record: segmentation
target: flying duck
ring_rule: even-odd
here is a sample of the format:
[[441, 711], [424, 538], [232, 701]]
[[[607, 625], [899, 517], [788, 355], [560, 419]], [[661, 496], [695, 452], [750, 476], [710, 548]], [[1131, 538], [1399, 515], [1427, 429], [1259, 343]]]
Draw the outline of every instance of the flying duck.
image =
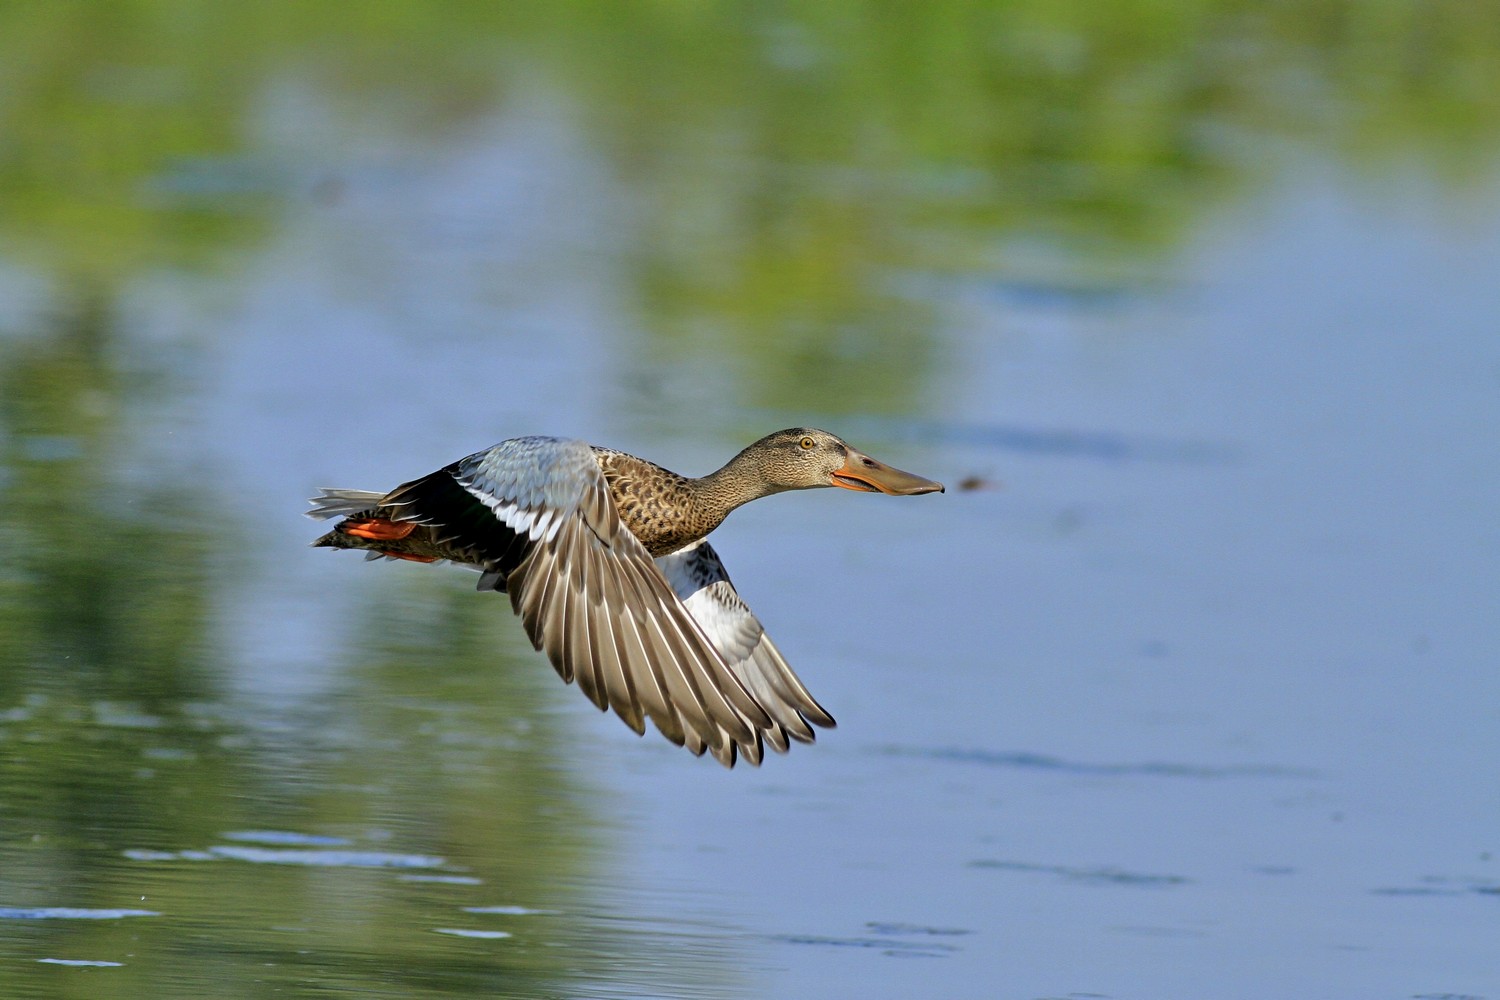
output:
[[707, 537], [735, 507], [786, 490], [828, 487], [903, 496], [945, 491], [942, 484], [884, 465], [822, 429], [794, 428], [773, 433], [748, 446], [716, 472], [699, 478], [684, 477], [633, 455], [568, 439], [534, 436], [509, 439], [385, 493], [325, 488], [310, 500], [309, 517], [341, 520], [312, 545], [366, 550], [368, 556], [431, 563], [446, 560], [481, 572], [478, 589], [507, 593], [533, 645], [544, 652], [565, 682], [574, 682], [601, 711], [611, 708], [639, 735], [648, 718], [668, 740], [700, 756], [706, 750], [729, 768], [739, 756], [758, 766], [765, 744], [785, 753], [791, 741], [814, 742], [813, 726], [834, 728], [835, 720], [809, 693], [736, 591]]

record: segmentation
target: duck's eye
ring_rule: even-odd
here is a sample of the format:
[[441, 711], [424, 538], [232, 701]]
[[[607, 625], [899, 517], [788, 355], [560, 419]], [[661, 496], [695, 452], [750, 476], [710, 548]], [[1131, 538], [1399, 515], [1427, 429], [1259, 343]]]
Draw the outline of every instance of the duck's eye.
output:
[[805, 450], [810, 450], [814, 448], [816, 443], [812, 437], [808, 436], [804, 436], [799, 443], [800, 447]]

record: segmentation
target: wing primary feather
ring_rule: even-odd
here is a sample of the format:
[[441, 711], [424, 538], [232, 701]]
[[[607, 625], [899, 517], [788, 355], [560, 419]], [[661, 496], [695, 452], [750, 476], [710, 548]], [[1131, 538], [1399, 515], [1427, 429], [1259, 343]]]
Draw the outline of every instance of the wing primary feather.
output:
[[735, 763], [737, 743], [733, 740], [728, 740], [719, 746], [710, 746], [710, 751], [715, 759], [728, 768], [733, 768]]
[[561, 677], [567, 682], [578, 681], [580, 689], [602, 709], [590, 677], [578, 674], [579, 665], [564, 659], [561, 654], [561, 644], [558, 639], [558, 603], [553, 592], [562, 586], [552, 568], [553, 552], [538, 546], [507, 583], [521, 616], [523, 625], [536, 649], [544, 651]]
[[[610, 708], [610, 701], [600, 676], [600, 664], [585, 657], [566, 655], [561, 642], [558, 657], [569, 665], [580, 688], [593, 704], [602, 711]], [[570, 620], [575, 611], [582, 611], [574, 604], [572, 592], [565, 582], [559, 581], [557, 588], [556, 607], [550, 616], [558, 619], [555, 626], [559, 636], [567, 636], [574, 626]]]
[[579, 519], [600, 542], [601, 566], [607, 567], [607, 579], [601, 579], [601, 591], [611, 600], [610, 617], [617, 637], [627, 640], [621, 644], [623, 673], [658, 728], [676, 743], [677, 734], [695, 731], [701, 743], [717, 747], [727, 738], [707, 708], [663, 631], [660, 616], [676, 602], [665, 605], [651, 585], [651, 576], [660, 577], [645, 548], [621, 523], [601, 473], [584, 493], [578, 508]]
[[[755, 686], [755, 692], [789, 735], [801, 742], [814, 743], [815, 737], [809, 721], [829, 728], [833, 727], [833, 720], [803, 688], [767, 636], [762, 635], [755, 649], [743, 665], [742, 675]], [[804, 713], [810, 714], [812, 718], [805, 718]]]
[[[608, 631], [618, 653], [622, 670], [635, 678], [635, 689], [641, 697], [641, 703], [659, 731], [672, 742], [682, 745], [687, 735], [698, 728], [688, 721], [694, 714], [686, 703], [679, 705], [672, 696], [650, 651], [640, 625], [642, 617], [636, 608], [640, 601], [626, 573], [622, 572], [618, 561], [601, 552], [599, 557], [602, 568], [607, 565], [612, 578], [612, 586], [602, 589], [602, 613], [608, 624]], [[694, 754], [702, 755], [702, 745]]]
[[601, 549], [592, 551], [596, 571], [591, 576], [591, 587], [608, 574], [610, 582], [598, 584], [600, 630], [609, 636], [617, 653], [614, 662], [636, 696], [639, 704], [666, 738], [681, 746], [684, 738], [684, 724], [662, 677], [662, 670], [651, 655], [639, 627], [639, 618], [631, 607], [630, 595], [633, 591], [615, 558]]
[[[662, 602], [672, 610], [671, 621], [683, 637], [685, 643], [697, 653], [696, 661], [703, 665], [708, 686], [720, 700], [733, 705], [733, 711], [756, 729], [770, 726], [772, 721], [765, 708], [748, 690], [728, 664], [723, 654], [680, 600], [670, 584], [662, 577], [660, 581]], [[656, 577], [661, 577], [659, 568], [653, 566]]]
[[660, 623], [649, 617], [641, 630], [641, 637], [647, 649], [648, 662], [644, 667], [649, 670], [653, 664], [661, 668], [661, 675], [671, 701], [686, 725], [692, 728], [710, 748], [719, 748], [728, 738], [704, 706], [690, 675], [676, 659], [660, 630]]
[[762, 731], [757, 730], [752, 741], [737, 743], [738, 750], [742, 759], [752, 766], [759, 767], [764, 757], [764, 746], [762, 740]]
[[[670, 658], [682, 667], [682, 676], [712, 721], [727, 737], [739, 741], [748, 741], [753, 738], [754, 724], [731, 703], [719, 686], [720, 680], [729, 677], [716, 650], [701, 638], [682, 612], [674, 595], [652, 594], [660, 613], [650, 616], [650, 623], [660, 637]], [[654, 566], [643, 565], [637, 568], [648, 593], [657, 589], [652, 586], [660, 575]], [[738, 682], [728, 678], [729, 687], [738, 687]], [[764, 719], [764, 713], [757, 708], [756, 712]]]
[[758, 664], [764, 659], [763, 672], [782, 693], [784, 698], [794, 706], [810, 722], [824, 728], [836, 728], [836, 720], [814, 698], [796, 675], [769, 636], [761, 635], [761, 646], [755, 659]]
[[595, 665], [611, 704], [615, 710], [638, 735], [644, 732], [644, 715], [629, 674], [617, 656], [604, 656], [597, 635], [609, 635], [609, 622], [596, 619], [599, 606], [590, 600], [591, 579], [603, 569], [596, 558], [596, 543], [591, 533], [577, 525], [569, 525], [569, 532], [575, 536], [570, 542], [575, 548], [570, 564], [575, 575], [573, 596], [577, 613], [586, 626], [590, 659]]
[[[549, 615], [553, 622], [558, 644], [557, 659], [571, 667], [580, 688], [601, 710], [605, 710], [609, 704], [599, 680], [600, 665], [598, 659], [590, 655], [586, 615], [566, 569], [559, 569], [552, 588], [554, 609]], [[554, 563], [566, 565], [567, 560], [554, 559]], [[628, 724], [630, 719], [622, 714]]]
[[560, 562], [566, 573], [565, 591], [568, 607], [569, 659], [581, 665], [576, 668], [579, 673], [583, 672], [582, 662], [588, 662], [593, 682], [598, 692], [630, 728], [639, 734], [644, 731], [644, 720], [626, 675], [616, 659], [603, 657], [594, 635], [603, 623], [594, 621], [594, 609], [589, 605], [587, 593], [594, 543], [591, 533], [579, 522], [571, 521], [556, 536], [555, 544], [564, 551]]
[[765, 708], [774, 721], [765, 731], [767, 738], [780, 753], [787, 749], [786, 737], [789, 733], [800, 742], [812, 742], [814, 738], [812, 730], [793, 705], [766, 675], [758, 662], [760, 650], [758, 648], [751, 658], [736, 671], [752, 694]]
[[789, 749], [789, 745], [786, 728], [779, 724], [766, 729], [764, 733], [765, 742], [771, 746], [777, 753], [786, 754]]
[[691, 677], [662, 633], [657, 615], [652, 613], [652, 602], [643, 592], [631, 565], [622, 560], [620, 578], [625, 591], [630, 623], [642, 646], [642, 662], [633, 668], [637, 671], [657, 669], [670, 701], [686, 726], [694, 730], [708, 747], [717, 747], [722, 744], [722, 737], [703, 704]]
[[[610, 634], [620, 655], [622, 669], [636, 678], [636, 690], [641, 696], [641, 704], [657, 728], [666, 738], [679, 745], [684, 745], [685, 740], [694, 733], [694, 727], [686, 723], [688, 712], [676, 707], [646, 647], [645, 642], [634, 619], [611, 612], [609, 616], [612, 627]], [[701, 740], [699, 748], [695, 753], [702, 755]]]
[[[651, 620], [676, 662], [683, 665], [685, 678], [712, 719], [736, 740], [749, 741], [756, 725], [769, 725], [770, 720], [729, 673], [716, 649], [704, 638], [684, 610], [655, 566], [639, 567], [640, 576], [647, 591], [654, 597], [661, 614], [652, 616]], [[752, 706], [750, 714], [742, 712], [729, 701], [729, 691], [737, 692], [737, 700], [748, 700]]]

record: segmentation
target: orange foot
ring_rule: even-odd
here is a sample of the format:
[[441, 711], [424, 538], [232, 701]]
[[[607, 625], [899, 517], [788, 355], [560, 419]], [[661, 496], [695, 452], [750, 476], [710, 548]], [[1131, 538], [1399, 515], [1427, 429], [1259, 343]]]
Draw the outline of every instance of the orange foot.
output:
[[347, 519], [338, 526], [339, 532], [361, 538], [377, 541], [388, 541], [404, 539], [416, 529], [417, 525], [409, 522], [396, 522], [382, 517], [360, 520]]
[[432, 563], [438, 561], [438, 557], [423, 556], [386, 550], [378, 550], [383, 555], [393, 558], [422, 563]]

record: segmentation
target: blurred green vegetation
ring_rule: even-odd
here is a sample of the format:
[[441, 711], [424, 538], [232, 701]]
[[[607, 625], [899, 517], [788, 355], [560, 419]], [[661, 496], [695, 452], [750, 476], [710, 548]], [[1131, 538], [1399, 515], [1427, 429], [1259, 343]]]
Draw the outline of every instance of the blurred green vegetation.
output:
[[[160, 917], [0, 922], [5, 996], [98, 996], [98, 983], [59, 978], [39, 957], [121, 962], [110, 981], [111, 997], [198, 997], [211, 982], [217, 996], [261, 995], [267, 985], [286, 990], [395, 989], [403, 996], [565, 994], [572, 982], [619, 975], [619, 950], [606, 908], [587, 894], [600, 853], [600, 821], [559, 746], [567, 727], [543, 724], [554, 680], [490, 602], [451, 580], [408, 577], [360, 607], [340, 688], [269, 718], [245, 717], [212, 690], [213, 671], [183, 647], [162, 649], [148, 671], [128, 654], [138, 636], [170, 631], [208, 648], [207, 587], [172, 616], [160, 609], [127, 623], [54, 623], [51, 648], [6, 646], [4, 709], [0, 719], [0, 906], [149, 909]], [[458, 876], [458, 881], [410, 881], [399, 868], [273, 862], [277, 850], [330, 849], [320, 844], [268, 845], [261, 863], [210, 856], [235, 831], [265, 830], [341, 838], [335, 849], [442, 858], [441, 868], [416, 867], [417, 876]], [[139, 557], [162, 539], [137, 530], [112, 538], [121, 524], [93, 514], [90, 546], [117, 570], [95, 568], [100, 600], [133, 584], [138, 604], [164, 597], [157, 581], [173, 564]], [[58, 613], [12, 603], [4, 609], [6, 624], [36, 625]], [[65, 584], [43, 578], [29, 588], [33, 601], [66, 604]], [[506, 932], [504, 941], [444, 936], [444, 927]], [[472, 915], [465, 907], [521, 906], [535, 915]], [[99, 656], [109, 671], [88, 667], [101, 636], [119, 646]], [[650, 962], [672, 980], [673, 957], [654, 953]]]
[[[39, 268], [68, 288], [111, 288], [153, 267], [205, 267], [260, 239], [286, 209], [316, 202], [327, 179], [268, 125], [279, 94], [315, 94], [334, 113], [334, 134], [301, 141], [337, 145], [340, 135], [386, 131], [414, 145], [455, 136], [527, 95], [552, 93], [637, 198], [629, 238], [645, 328], [661, 332], [645, 353], [739, 356], [763, 406], [786, 406], [810, 384], [777, 373], [813, 371], [849, 409], [901, 400], [933, 362], [932, 305], [889, 288], [902, 272], [989, 273], [1055, 282], [1115, 280], [1143, 257], [1167, 252], [1209, 207], [1272, 176], [1277, 148], [1293, 142], [1339, 158], [1358, 171], [1422, 164], [1459, 186], [1493, 167], [1500, 128], [1500, 6], [1451, 0], [1260, 0], [1125, 0], [1109, 4], [959, 0], [904, 5], [853, 0], [707, 4], [568, 2], [540, 4], [309, 3], [203, 4], [180, 0], [92, 0], [0, 6], [0, 244], [9, 260]], [[1081, 272], [1027, 274], [1052, 247], [1066, 248]]]
[[6, 471], [0, 527], [7, 555], [0, 583], [0, 697], [13, 702], [20, 690], [46, 690], [63, 678], [87, 677], [90, 698], [137, 698], [153, 714], [209, 694], [214, 686], [203, 670], [206, 646], [200, 633], [208, 602], [205, 538], [193, 520], [196, 497], [181, 483], [161, 483], [133, 491], [116, 482], [116, 458], [127, 446], [133, 425], [129, 380], [110, 353], [114, 330], [103, 299], [92, 296], [74, 303], [81, 311], [57, 317], [47, 336], [24, 340], [4, 352], [0, 380], [0, 467]]
[[[0, 533], [7, 555], [0, 569], [0, 906], [152, 910], [163, 919], [0, 921], [0, 992], [7, 996], [98, 996], [98, 983], [61, 978], [38, 957], [117, 961], [110, 996], [195, 997], [212, 981], [221, 996], [256, 994], [262, 984], [401, 983], [402, 995], [547, 995], [574, 978], [603, 974], [594, 956], [610, 948], [611, 934], [581, 916], [599, 909], [579, 890], [596, 860], [598, 823], [558, 748], [562, 727], [532, 726], [554, 681], [509, 626], [503, 600], [477, 600], [465, 581], [417, 579], [360, 607], [343, 688], [271, 726], [236, 718], [221, 676], [214, 568], [222, 565], [210, 498], [182, 478], [132, 477], [119, 461], [142, 431], [133, 406], [145, 377], [158, 392], [171, 378], [119, 370], [114, 322], [96, 295], [43, 332], [8, 346], [0, 374]], [[226, 832], [264, 829], [349, 835], [353, 849], [442, 856], [477, 887], [401, 882], [393, 871], [255, 864], [223, 859], [173, 859], [222, 843]], [[439, 926], [501, 928], [516, 935], [505, 948], [432, 933]], [[468, 916], [462, 906], [499, 903], [549, 911], [526, 919]], [[496, 669], [510, 664], [516, 675], [497, 684]]]

